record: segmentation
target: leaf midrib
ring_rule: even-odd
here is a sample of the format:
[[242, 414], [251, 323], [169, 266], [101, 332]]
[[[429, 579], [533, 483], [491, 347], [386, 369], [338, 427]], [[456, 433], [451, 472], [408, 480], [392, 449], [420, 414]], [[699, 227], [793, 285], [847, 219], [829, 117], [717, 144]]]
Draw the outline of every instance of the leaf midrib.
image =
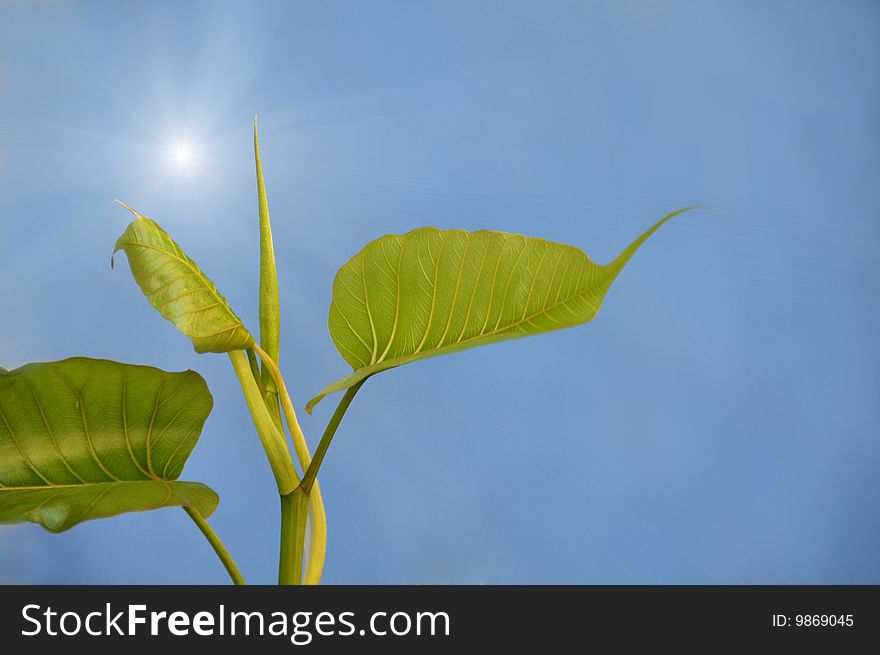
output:
[[[206, 289], [213, 298], [229, 312], [230, 315], [235, 318], [239, 325], [243, 327], [241, 320], [235, 315], [225, 298], [219, 292], [207, 276], [192, 261], [187, 258], [183, 258], [172, 251], [155, 246], [143, 243], [131, 241], [119, 241], [120, 247], [131, 246], [139, 247], [148, 249], [163, 253], [183, 264], [187, 268], [205, 285]], [[183, 277], [174, 280], [179, 281]], [[155, 233], [161, 237], [161, 234]]]
[[[541, 315], [590, 292], [593, 289], [585, 289], [540, 311], [530, 315], [513, 323], [467, 339], [446, 344], [441, 346], [386, 360], [381, 360], [353, 370], [352, 374], [341, 379], [346, 381], [354, 376], [361, 378], [365, 375], [369, 375], [417, 360], [443, 354], [449, 351], [456, 351], [465, 349], [473, 342], [498, 336], [506, 336], [508, 331]], [[516, 334], [511, 334], [510, 338], [517, 338]]]
[[51, 490], [74, 489], [81, 489], [85, 487], [104, 486], [108, 485], [112, 486], [121, 485], [151, 483], [161, 483], [165, 485], [176, 483], [184, 484], [186, 482], [174, 479], [152, 478], [140, 480], [121, 480], [111, 481], [89, 482], [70, 484], [55, 484], [39, 485], [17, 486], [6, 486], [0, 487], [0, 493], [14, 491], [28, 491]]
[[[424, 350], [419, 350], [409, 355], [393, 358], [389, 360], [381, 359], [355, 370], [362, 370], [383, 364], [397, 362], [402, 363], [418, 358], [419, 354], [426, 352], [439, 352], [447, 349], [466, 345], [474, 341], [499, 335], [530, 321], [593, 291], [598, 284], [593, 285], [554, 303], [516, 321], [502, 326], [497, 326], [488, 332], [483, 332], [467, 339], [450, 343]], [[601, 271], [607, 267], [601, 266], [596, 266]]]
[[[392, 344], [399, 317], [396, 311], [395, 319], [392, 329], [392, 335], [382, 355], [377, 359], [378, 348], [377, 337], [369, 303], [366, 286], [365, 258], [361, 256], [361, 275], [364, 291], [363, 303], [367, 311], [374, 343], [371, 353], [371, 360], [368, 365], [357, 367], [356, 371], [373, 368], [386, 368], [380, 364], [404, 363], [418, 359], [420, 354], [424, 352], [436, 353], [448, 348], [464, 346], [480, 339], [492, 337], [531, 321], [540, 316], [545, 314], [590, 292], [598, 283], [577, 293], [560, 300], [555, 300], [553, 304], [545, 307], [512, 323], [501, 326], [500, 321], [503, 315], [511, 280], [525, 248], [521, 248], [517, 255], [504, 288], [504, 295], [496, 324], [491, 331], [481, 333], [467, 339], [461, 340], [461, 335], [467, 327], [466, 321], [457, 341], [441, 345], [446, 337], [451, 323], [455, 300], [453, 302], [446, 328], [436, 346], [423, 350], [435, 313], [435, 307], [437, 291], [437, 277], [439, 270], [439, 262], [442, 258], [442, 253], [449, 240], [446, 235], [441, 233], [441, 242], [440, 251], [436, 263], [432, 260], [435, 270], [435, 277], [432, 287], [432, 304], [425, 332], [418, 347], [412, 354], [386, 360], [385, 358]], [[497, 274], [497, 267], [501, 260], [504, 248], [508, 242], [516, 239], [505, 239], [496, 262], [496, 269], [493, 273], [493, 282], [490, 287], [493, 296]], [[340, 311], [340, 314], [353, 333], [363, 344], [369, 348], [351, 324], [344, 312]], [[464, 256], [456, 280], [455, 296], [457, 296], [464, 265]], [[409, 238], [403, 238], [401, 245], [400, 261], [403, 257], [403, 251]], [[541, 258], [541, 263], [549, 250], [550, 242], [545, 242], [545, 248]], [[588, 260], [598, 271], [602, 271], [608, 267], [596, 265]], [[469, 239], [465, 246], [465, 254], [471, 243]], [[397, 279], [398, 286], [400, 282], [400, 274], [398, 268]], [[480, 274], [486, 262], [481, 261]], [[484, 329], [489, 316], [487, 309], [487, 316], [483, 326]], [[411, 236], [413, 232], [402, 236], [407, 237]], [[532, 291], [530, 286], [529, 299]], [[467, 309], [469, 315], [471, 307]], [[533, 276], [532, 287], [535, 280]], [[400, 238], [402, 235], [394, 235]]]

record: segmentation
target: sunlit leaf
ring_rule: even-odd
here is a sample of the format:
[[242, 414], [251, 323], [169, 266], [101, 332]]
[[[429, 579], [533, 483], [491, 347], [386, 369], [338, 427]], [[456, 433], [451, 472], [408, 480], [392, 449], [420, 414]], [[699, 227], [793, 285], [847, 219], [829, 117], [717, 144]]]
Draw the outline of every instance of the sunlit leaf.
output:
[[195, 372], [170, 373], [151, 367], [123, 364], [106, 360], [75, 358], [57, 362], [29, 364], [15, 370], [0, 372], [0, 523], [35, 522], [54, 532], [63, 531], [83, 521], [175, 505], [191, 507], [204, 517], [211, 515], [218, 502], [217, 494], [201, 483], [176, 481], [197, 440], [214, 401], [203, 379]]
[[338, 351], [355, 371], [330, 385], [306, 405], [308, 412], [327, 394], [348, 388], [374, 374], [410, 362], [491, 343], [578, 325], [594, 319], [612, 282], [642, 243], [665, 222], [690, 208], [667, 215], [634, 242], [608, 265], [597, 265], [576, 247], [504, 232], [451, 230], [424, 227], [402, 235], [386, 235], [368, 244], [339, 270], [335, 278], [328, 327]]
[[133, 276], [150, 303], [192, 341], [196, 352], [226, 352], [245, 349], [254, 345], [254, 339], [213, 283], [157, 223], [126, 206], [136, 217], [116, 242], [114, 254], [121, 249], [126, 253]]

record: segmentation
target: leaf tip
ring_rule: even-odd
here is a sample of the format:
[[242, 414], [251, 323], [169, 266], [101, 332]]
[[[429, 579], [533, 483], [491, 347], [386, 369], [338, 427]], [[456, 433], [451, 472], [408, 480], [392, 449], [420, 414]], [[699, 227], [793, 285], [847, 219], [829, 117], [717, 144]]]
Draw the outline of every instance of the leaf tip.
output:
[[[120, 250], [124, 250], [124, 245], [123, 241], [131, 228], [131, 224], [129, 227], [119, 238], [115, 243], [113, 253], [111, 256], [111, 270], [115, 270], [115, 263], [113, 255]], [[114, 199], [116, 203], [123, 207], [133, 214], [137, 221], [150, 221], [145, 216], [126, 203], [118, 199]]]
[[315, 406], [319, 403], [324, 396], [320, 394], [310, 400], [309, 400], [305, 406], [305, 411], [310, 415], [312, 414]]
[[612, 275], [616, 276], [645, 241], [662, 227], [666, 223], [672, 219], [682, 214], [692, 210], [701, 208], [701, 205], [696, 204], [692, 204], [667, 214], [642, 234], [622, 252], [618, 256], [615, 260], [603, 267], [612, 271]]
[[116, 203], [117, 203], [129, 211], [133, 214], [138, 217], [141, 217], [142, 215], [130, 206], [122, 201], [118, 199], [114, 199]]

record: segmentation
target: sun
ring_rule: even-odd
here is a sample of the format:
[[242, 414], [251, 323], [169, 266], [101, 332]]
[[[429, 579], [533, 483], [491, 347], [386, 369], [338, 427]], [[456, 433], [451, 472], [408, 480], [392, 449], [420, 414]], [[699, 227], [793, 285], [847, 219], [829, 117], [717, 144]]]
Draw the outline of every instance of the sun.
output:
[[171, 162], [178, 168], [187, 168], [191, 167], [195, 160], [195, 154], [193, 148], [189, 145], [185, 143], [178, 143], [173, 146], [170, 153]]

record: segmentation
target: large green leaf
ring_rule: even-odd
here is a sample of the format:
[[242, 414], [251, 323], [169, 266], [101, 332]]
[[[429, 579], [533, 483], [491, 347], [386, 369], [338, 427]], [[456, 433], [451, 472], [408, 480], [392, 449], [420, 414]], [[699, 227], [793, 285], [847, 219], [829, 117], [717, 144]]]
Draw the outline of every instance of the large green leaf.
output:
[[211, 514], [219, 501], [216, 494], [204, 484], [176, 481], [199, 435], [214, 402], [203, 379], [194, 372], [169, 373], [155, 368], [87, 358], [73, 358], [57, 362], [29, 364], [14, 370], [0, 372], [0, 523], [35, 522], [56, 533], [86, 520], [107, 517], [123, 513], [177, 505], [191, 507], [204, 517]]
[[224, 352], [247, 349], [254, 344], [254, 339], [213, 283], [158, 224], [125, 205], [136, 217], [116, 242], [114, 254], [121, 249], [126, 253], [134, 278], [151, 304], [167, 319], [192, 340], [196, 352]]
[[595, 317], [612, 282], [642, 243], [666, 221], [691, 208], [686, 208], [666, 216], [636, 240], [609, 265], [597, 265], [576, 247], [504, 232], [451, 230], [423, 227], [402, 235], [388, 234], [368, 244], [339, 270], [335, 278], [328, 327], [337, 349], [355, 371], [327, 387], [305, 406], [308, 412], [328, 393], [344, 390], [374, 374], [409, 362], [512, 338], [522, 337], [585, 323]]

